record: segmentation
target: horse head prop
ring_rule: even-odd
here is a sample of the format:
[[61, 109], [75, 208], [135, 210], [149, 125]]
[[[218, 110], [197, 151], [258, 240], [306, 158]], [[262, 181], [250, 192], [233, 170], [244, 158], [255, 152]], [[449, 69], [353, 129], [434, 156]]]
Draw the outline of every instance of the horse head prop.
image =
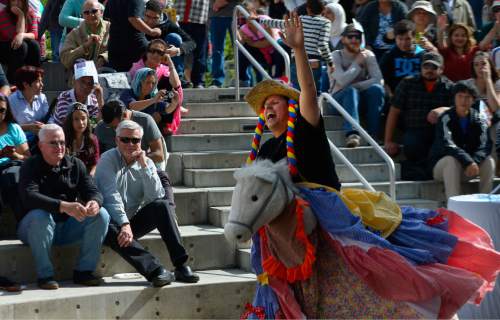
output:
[[267, 160], [257, 161], [252, 164], [242, 168], [235, 172], [234, 176], [237, 182], [232, 198], [231, 209], [228, 221], [224, 229], [226, 238], [231, 241], [238, 241], [243, 242], [249, 240], [254, 232], [274, 219], [281, 214], [288, 204], [292, 201], [297, 190], [293, 184], [287, 167], [286, 158], [276, 163]]

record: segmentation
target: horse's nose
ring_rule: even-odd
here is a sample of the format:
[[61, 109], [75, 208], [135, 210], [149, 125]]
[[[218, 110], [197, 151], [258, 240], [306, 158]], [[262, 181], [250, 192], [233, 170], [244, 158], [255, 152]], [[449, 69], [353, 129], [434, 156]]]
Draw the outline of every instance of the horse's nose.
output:
[[235, 237], [239, 240], [241, 240], [242, 236], [241, 234], [240, 234]]

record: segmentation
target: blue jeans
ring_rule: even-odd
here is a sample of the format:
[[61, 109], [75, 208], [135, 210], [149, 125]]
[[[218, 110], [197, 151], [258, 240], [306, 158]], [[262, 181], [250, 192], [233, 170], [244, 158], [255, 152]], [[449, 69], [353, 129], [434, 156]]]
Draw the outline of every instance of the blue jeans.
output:
[[87, 217], [81, 223], [71, 217], [66, 221], [56, 223], [49, 212], [39, 209], [32, 210], [20, 221], [17, 232], [19, 239], [25, 244], [30, 246], [35, 261], [37, 277], [42, 278], [52, 277], [54, 273], [53, 265], [50, 259], [52, 245], [64, 245], [81, 242], [79, 259], [75, 270], [80, 271], [95, 271], [100, 255], [102, 243], [107, 231], [110, 218], [106, 209], [101, 208], [98, 214], [93, 217]]
[[[360, 108], [366, 113], [367, 131], [373, 138], [377, 138], [379, 133], [380, 121], [380, 115], [384, 105], [384, 87], [380, 84], [374, 84], [362, 91], [358, 90], [351, 86], [345, 88], [333, 94], [332, 96], [354, 119], [359, 124], [359, 114]], [[343, 129], [346, 133], [346, 136], [356, 132], [348, 122], [344, 120]]]
[[[295, 61], [292, 61], [290, 64], [291, 82], [294, 88], [298, 89], [300, 92], [300, 87], [298, 82], [297, 71]], [[314, 80], [316, 88], [317, 95], [319, 95], [320, 91], [321, 70], [321, 67], [312, 70]]]
[[210, 17], [210, 37], [212, 45], [212, 67], [211, 72], [213, 85], [221, 86], [223, 85], [225, 76], [224, 71], [224, 53], [225, 41], [227, 32], [229, 32], [231, 37], [231, 41], [233, 41], [231, 29], [232, 17]]
[[52, 52], [52, 61], [55, 62], [60, 62], [59, 49], [60, 49], [61, 41], [63, 30], [62, 28], [59, 29], [50, 31], [51, 46]]
[[[172, 45], [178, 48], [180, 48], [182, 44], [183, 43], [182, 38], [179, 34], [175, 33], [169, 33], [164, 39], [167, 43]], [[182, 77], [184, 72], [184, 56], [182, 55], [180, 56], [176, 56], [171, 58], [173, 62], [179, 77]]]

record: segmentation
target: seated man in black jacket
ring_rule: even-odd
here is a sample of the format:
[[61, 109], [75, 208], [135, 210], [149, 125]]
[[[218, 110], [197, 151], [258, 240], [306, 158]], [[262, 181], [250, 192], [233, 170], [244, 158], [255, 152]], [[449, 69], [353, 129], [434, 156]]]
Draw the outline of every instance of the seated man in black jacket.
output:
[[[156, 0], [151, 0], [146, 3], [146, 6], [144, 16], [144, 22], [151, 28], [159, 28], [161, 31], [161, 36], [153, 38], [163, 39], [168, 44], [172, 46], [166, 51], [171, 57], [173, 62], [180, 77], [182, 78], [184, 69], [184, 55], [190, 54], [195, 49], [196, 44], [192, 38], [174, 22], [170, 21], [166, 14], [162, 14], [162, 4]], [[151, 40], [153, 37], [147, 35], [147, 40]]]
[[107, 230], [110, 218], [106, 210], [101, 207], [103, 199], [87, 172], [85, 165], [76, 157], [65, 155], [65, 137], [62, 128], [54, 124], [43, 125], [39, 133], [39, 147], [41, 154], [33, 156], [24, 162], [20, 171], [19, 191], [24, 211], [18, 215], [18, 236], [22, 242], [30, 246], [35, 261], [39, 287], [43, 289], [58, 289], [58, 283], [53, 279], [54, 271], [50, 258], [51, 246], [69, 244], [81, 241], [79, 260], [73, 274], [74, 283], [90, 286], [95, 286], [100, 284], [102, 280], [93, 275], [100, 256], [101, 246]]
[[492, 186], [492, 182], [495, 170], [495, 162], [491, 155], [492, 143], [488, 133], [488, 126], [485, 119], [472, 107], [478, 96], [476, 89], [465, 81], [458, 81], [453, 88], [454, 107], [443, 113], [436, 124], [435, 137], [430, 153], [430, 165], [434, 179], [444, 181], [446, 197], [461, 195], [460, 185], [462, 180], [468, 180], [480, 176], [479, 193], [490, 193]]

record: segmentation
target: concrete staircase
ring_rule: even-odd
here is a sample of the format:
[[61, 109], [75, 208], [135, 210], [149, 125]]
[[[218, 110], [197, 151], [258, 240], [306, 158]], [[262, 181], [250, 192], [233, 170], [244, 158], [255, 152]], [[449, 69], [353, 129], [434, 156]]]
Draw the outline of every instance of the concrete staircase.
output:
[[[177, 217], [184, 244], [190, 255], [190, 264], [200, 274], [201, 280], [198, 284], [185, 284], [177, 283], [161, 288], [151, 288], [144, 279], [120, 280], [112, 276], [117, 273], [133, 272], [132, 268], [107, 247], [103, 248], [97, 272], [105, 277], [106, 284], [96, 288], [86, 288], [73, 285], [70, 281], [77, 252], [76, 246], [58, 247], [53, 250], [53, 260], [62, 288], [50, 292], [39, 290], [33, 285], [28, 285], [26, 290], [19, 294], [0, 292], [0, 319], [23, 318], [49, 319], [64, 318], [112, 318], [116, 319], [145, 318], [236, 318], [242, 313], [245, 303], [252, 300], [256, 277], [250, 273], [250, 255], [249, 244], [239, 245], [227, 242], [223, 234], [223, 227], [228, 217], [234, 184], [233, 173], [245, 160], [257, 119], [245, 102], [234, 102], [234, 90], [224, 89], [185, 90], [185, 106], [190, 109], [189, 115], [182, 120], [181, 134], [167, 138], [167, 144], [170, 154], [168, 172], [174, 184]], [[34, 283], [36, 279], [31, 251], [17, 240], [0, 240], [0, 274], [24, 283]], [[442, 184], [432, 181], [419, 182], [397, 181], [397, 196], [399, 203], [421, 207], [436, 208], [445, 201]], [[355, 149], [341, 148], [345, 154], [360, 170], [376, 189], [387, 192], [389, 188], [387, 168], [372, 147], [364, 145]], [[160, 258], [166, 266], [171, 267], [166, 250], [157, 231], [153, 231], [140, 241]], [[333, 142], [342, 147], [344, 142], [340, 118], [330, 116], [325, 119], [328, 135]], [[338, 173], [345, 187], [362, 187], [349, 170], [336, 159]], [[8, 225], [0, 231], [0, 237], [13, 239], [13, 225], [11, 213], [4, 213], [2, 226]], [[474, 192], [477, 182], [464, 183], [465, 191]], [[56, 96], [58, 90], [52, 87], [49, 96]], [[400, 166], [396, 165], [398, 181], [400, 176]]]

